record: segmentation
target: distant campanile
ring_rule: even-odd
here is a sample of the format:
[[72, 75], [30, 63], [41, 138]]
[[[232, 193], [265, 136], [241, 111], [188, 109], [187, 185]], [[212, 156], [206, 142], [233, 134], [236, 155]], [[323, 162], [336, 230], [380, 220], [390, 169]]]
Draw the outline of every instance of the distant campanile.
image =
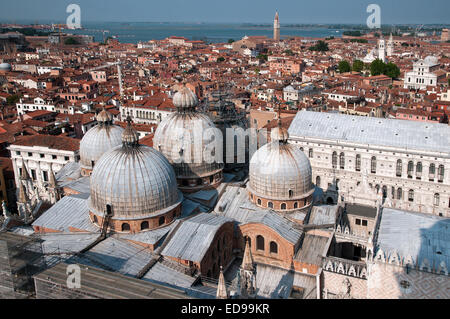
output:
[[276, 12], [274, 22], [274, 35], [273, 37], [275, 41], [279, 41], [280, 39], [280, 28], [279, 17], [278, 12]]

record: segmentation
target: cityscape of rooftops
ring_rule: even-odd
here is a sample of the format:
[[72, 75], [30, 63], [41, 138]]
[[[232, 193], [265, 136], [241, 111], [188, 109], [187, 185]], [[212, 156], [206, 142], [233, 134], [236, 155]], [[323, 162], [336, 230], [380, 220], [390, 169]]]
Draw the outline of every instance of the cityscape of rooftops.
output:
[[[315, 0], [245, 1], [168, 0], [164, 2], [137, 0], [86, 1], [20, 0], [2, 2], [0, 23], [0, 299], [98, 299], [145, 299], [156, 307], [171, 299], [167, 312], [179, 317], [279, 316], [288, 304], [295, 307], [319, 300], [450, 299], [450, 35], [450, 2], [444, 0], [354, 1]], [[275, 299], [291, 299], [280, 304]]]

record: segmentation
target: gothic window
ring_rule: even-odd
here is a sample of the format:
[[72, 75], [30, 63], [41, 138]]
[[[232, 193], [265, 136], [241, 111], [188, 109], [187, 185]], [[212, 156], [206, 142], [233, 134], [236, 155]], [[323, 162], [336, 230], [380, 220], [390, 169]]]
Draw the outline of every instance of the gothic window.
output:
[[313, 158], [313, 150], [311, 147], [309, 150], [309, 158]]
[[332, 157], [332, 166], [333, 168], [337, 168], [337, 153], [335, 152], [333, 152]]
[[413, 202], [414, 200], [414, 190], [410, 189], [408, 193], [408, 201]]
[[414, 163], [411, 161], [409, 161], [408, 164], [408, 178], [412, 178], [412, 177], [414, 170]]
[[435, 206], [439, 206], [440, 199], [440, 195], [437, 193], [435, 194], [434, 195], [434, 204]]
[[392, 199], [395, 199], [395, 189], [393, 186], [391, 189], [391, 195]]
[[272, 241], [271, 243], [270, 241], [270, 253], [277, 254], [278, 252], [278, 247], [277, 243], [276, 243]]
[[319, 187], [320, 187], [321, 180], [320, 176], [317, 176], [316, 179], [316, 186]]
[[440, 165], [438, 169], [438, 182], [441, 182], [442, 183], [444, 179], [444, 166], [442, 165]]
[[144, 230], [149, 229], [149, 222], [147, 221], [143, 221], [141, 224], [141, 230]]
[[397, 161], [396, 170], [396, 175], [397, 177], [401, 177], [402, 175], [402, 161], [400, 160]]
[[130, 231], [130, 225], [127, 223], [123, 223], [121, 226], [121, 230], [124, 231]]
[[287, 206], [286, 203], [282, 203], [281, 206], [281, 210], [286, 210]]
[[387, 198], [387, 186], [384, 185], [382, 188], [383, 198]]
[[257, 243], [257, 247], [256, 248], [257, 250], [261, 250], [264, 251], [265, 249], [264, 237], [260, 235], [258, 235], [256, 239]]
[[376, 173], [377, 161], [376, 157], [375, 156], [371, 158], [371, 173], [374, 174]]
[[340, 153], [340, 169], [344, 169], [345, 167], [345, 155], [344, 153]]
[[402, 188], [398, 188], [397, 191], [397, 199], [400, 200], [402, 199], [402, 195], [403, 191], [402, 193]]
[[418, 162], [416, 166], [416, 178], [419, 179], [421, 178], [423, 167], [421, 162]]
[[358, 171], [362, 170], [361, 169], [361, 155], [358, 154], [356, 157], [356, 166], [355, 170]]

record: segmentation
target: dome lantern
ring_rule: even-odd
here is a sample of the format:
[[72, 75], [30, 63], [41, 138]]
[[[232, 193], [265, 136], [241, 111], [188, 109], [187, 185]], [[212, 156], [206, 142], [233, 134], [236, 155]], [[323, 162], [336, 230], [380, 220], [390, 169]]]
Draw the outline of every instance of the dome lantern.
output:
[[122, 136], [122, 141], [124, 146], [127, 147], [135, 147], [139, 145], [139, 135], [137, 131], [132, 127], [131, 122], [132, 121], [130, 116], [128, 116], [127, 119], [127, 125], [125, 130], [123, 131]]

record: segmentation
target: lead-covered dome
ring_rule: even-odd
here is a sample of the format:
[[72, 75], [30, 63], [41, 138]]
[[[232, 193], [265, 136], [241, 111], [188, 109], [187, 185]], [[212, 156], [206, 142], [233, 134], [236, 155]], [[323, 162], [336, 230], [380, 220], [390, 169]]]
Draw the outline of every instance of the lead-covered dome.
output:
[[[145, 220], [151, 223], [151, 218], [165, 216], [165, 214], [171, 213], [181, 205], [182, 196], [177, 187], [177, 183], [174, 171], [171, 165], [161, 153], [150, 147], [138, 144], [137, 140], [132, 138], [135, 134], [129, 134], [133, 130], [130, 123], [123, 133], [123, 145], [116, 147], [103, 155], [94, 168], [90, 181], [91, 195], [89, 204], [91, 213], [102, 217], [108, 204], [112, 207], [114, 220], [128, 221]], [[158, 222], [158, 227], [164, 223]], [[171, 219], [175, 215], [170, 215]]]
[[287, 131], [280, 126], [272, 131], [272, 142], [265, 145], [258, 150], [253, 156], [250, 162], [249, 178], [248, 189], [250, 194], [251, 200], [259, 206], [270, 208], [277, 210], [290, 210], [299, 209], [310, 204], [314, 190], [312, 182], [312, 171], [310, 161], [300, 149], [294, 145], [287, 143], [288, 136]]
[[184, 191], [194, 191], [220, 183], [222, 179], [223, 162], [221, 150], [222, 148], [222, 135], [208, 116], [204, 114], [196, 112], [195, 107], [199, 101], [188, 87], [184, 87], [175, 94], [173, 102], [177, 107], [177, 111], [166, 117], [158, 126], [153, 139], [153, 144], [156, 149], [165, 155], [172, 165], [175, 171], [180, 189]]
[[113, 117], [110, 113], [103, 109], [96, 117], [98, 123], [99, 124], [87, 131], [80, 143], [80, 164], [83, 176], [89, 176], [94, 166], [103, 154], [115, 147], [122, 144], [122, 136], [123, 128], [112, 124]]

